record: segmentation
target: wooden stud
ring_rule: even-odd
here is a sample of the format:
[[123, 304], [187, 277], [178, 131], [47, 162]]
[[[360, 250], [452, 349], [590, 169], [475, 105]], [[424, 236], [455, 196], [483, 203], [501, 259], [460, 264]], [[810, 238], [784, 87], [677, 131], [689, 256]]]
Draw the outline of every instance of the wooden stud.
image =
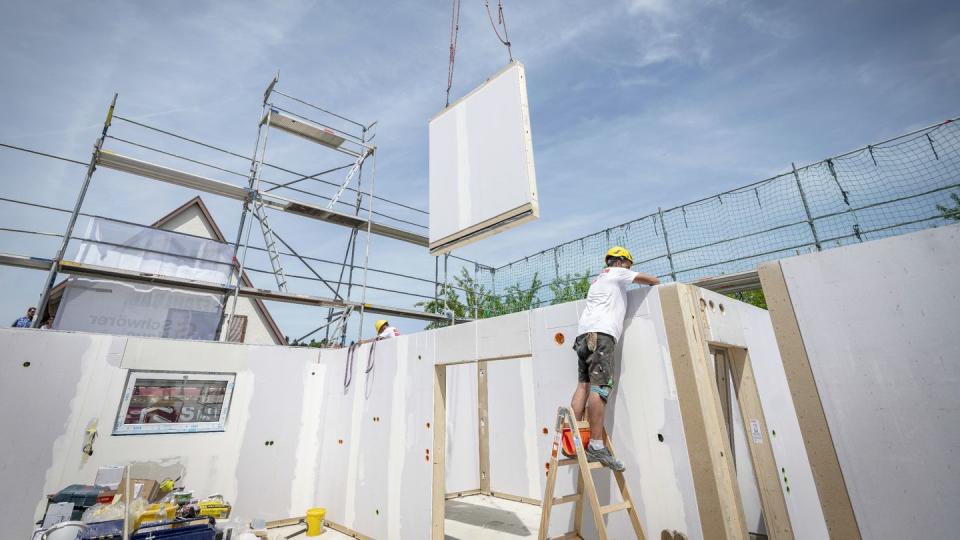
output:
[[861, 538], [859, 527], [852, 506], [809, 359], [780, 262], [763, 263], [758, 270], [788, 382], [827, 527], [830, 537], [857, 540]]
[[[779, 479], [779, 472], [768, 436], [769, 431], [766, 424], [758, 389], [748, 352], [741, 348], [732, 348], [727, 355], [749, 449], [754, 472], [756, 478], [768, 536], [773, 540], [792, 540], [794, 535], [782, 488]], [[752, 435], [755, 428], [759, 433], [759, 438]], [[753, 426], [753, 421], [759, 425]]]
[[447, 500], [465, 497], [474, 495], [481, 494], [480, 489], [473, 489], [451, 493], [447, 493], [445, 497]]
[[432, 540], [444, 540], [446, 488], [445, 481], [446, 407], [446, 365], [434, 365], [434, 402], [433, 425], [433, 460], [432, 507]]
[[741, 539], [748, 537], [729, 441], [715, 381], [709, 359], [709, 352], [699, 306], [688, 284], [670, 283], [659, 288], [663, 315], [686, 439], [704, 539]]
[[[635, 533], [637, 540], [645, 540], [645, 537], [642, 525], [627, 484], [623, 472], [619, 471], [612, 471], [616, 480], [624, 502], [630, 506], [626, 507], [630, 521]], [[617, 455], [605, 429], [604, 434], [605, 444], [609, 449], [612, 454]], [[578, 524], [576, 524], [575, 530], [578, 534], [582, 533]]]
[[503, 499], [537, 506], [541, 506], [542, 502], [540, 499], [538, 499], [522, 496], [510, 494], [502, 492], [491, 491], [490, 496]]
[[490, 471], [488, 409], [488, 370], [486, 361], [481, 361], [477, 363], [478, 391], [478, 415], [479, 437], [479, 468], [480, 492], [487, 495], [491, 495], [490, 478]]

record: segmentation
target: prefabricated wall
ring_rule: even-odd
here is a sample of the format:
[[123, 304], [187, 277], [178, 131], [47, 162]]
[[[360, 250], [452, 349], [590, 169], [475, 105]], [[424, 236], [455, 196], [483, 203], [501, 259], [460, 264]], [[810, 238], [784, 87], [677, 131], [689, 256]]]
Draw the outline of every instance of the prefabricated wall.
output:
[[[0, 518], [25, 536], [42, 512], [44, 496], [72, 483], [91, 483], [99, 466], [134, 463], [185, 467], [184, 483], [201, 495], [220, 493], [233, 503], [235, 517], [277, 519], [300, 516], [311, 506], [326, 506], [328, 519], [372, 538], [442, 538], [444, 498], [477, 491], [534, 503], [542, 499], [558, 406], [567, 404], [576, 383], [577, 357], [571, 348], [582, 303], [569, 303], [363, 345], [354, 351], [263, 346], [30, 330], [0, 329], [0, 401], [10, 413], [0, 418], [2, 463], [4, 477], [23, 494], [0, 507]], [[691, 538], [735, 538], [758, 530], [756, 501], [778, 495], [785, 508], [778, 519], [799, 538], [825, 538], [822, 514], [810, 473], [766, 311], [699, 289], [676, 285], [631, 291], [624, 335], [618, 347], [618, 383], [608, 406], [607, 421], [617, 453], [628, 467], [626, 477], [648, 537], [656, 538], [664, 531], [679, 531]], [[222, 432], [113, 436], [112, 430], [130, 369], [236, 374], [232, 404]], [[782, 475], [750, 477], [741, 451], [735, 471], [727, 434], [714, 413], [715, 383], [705, 378], [707, 344], [729, 348], [750, 362], [760, 405], [753, 407], [758, 433], [748, 432], [751, 453], [763, 448]], [[620, 496], [607, 470], [594, 473], [603, 504]], [[572, 505], [555, 507], [550, 533], [570, 530]], [[633, 535], [625, 513], [607, 516], [611, 538]], [[575, 491], [574, 472], [566, 468], [558, 477], [557, 496]], [[82, 452], [87, 427], [98, 429], [92, 457]], [[583, 534], [592, 536], [592, 519], [586, 517]]]
[[[2, 329], [0, 335], [2, 354], [0, 394], [6, 414], [0, 417], [0, 471], [18, 494], [0, 505], [0, 519], [15, 537], [29, 537], [32, 521], [43, 514], [45, 496], [73, 483], [92, 484], [98, 467], [133, 462], [150, 465], [180, 465], [187, 470], [182, 482], [201, 496], [219, 492], [234, 505], [235, 517], [279, 519], [303, 515], [308, 507], [325, 506], [330, 520], [375, 538], [425, 538], [431, 525], [429, 506], [432, 464], [429, 452], [431, 442], [433, 363], [429, 333], [377, 344], [372, 360], [368, 344], [356, 350], [349, 387], [344, 389], [347, 349], [327, 350], [136, 338], [76, 333]], [[232, 403], [223, 432], [112, 436], [111, 432], [130, 369], [236, 374]], [[95, 424], [98, 433], [91, 457], [82, 452], [87, 427]]]
[[762, 266], [760, 273], [801, 426], [832, 538], [956, 538], [960, 529], [960, 473], [957, 466], [960, 437], [956, 422], [960, 411], [960, 337], [958, 315], [960, 299], [960, 225], [953, 225], [782, 260]]
[[[736, 476], [723, 487], [700, 487], [694, 476], [712, 474], [712, 467], [735, 467], [723, 462], [723, 447], [714, 460], [701, 457], [713, 451], [705, 446], [704, 438], [722, 441], [727, 435], [719, 429], [709, 433], [701, 426], [703, 411], [686, 410], [691, 422], [685, 424], [675, 373], [677, 357], [672, 355], [667, 326], [682, 327], [681, 316], [663, 308], [660, 295], [677, 295], [677, 286], [638, 289], [630, 293], [625, 331], [617, 350], [617, 387], [607, 407], [607, 421], [618, 456], [627, 464], [626, 478], [648, 537], [658, 537], [664, 531], [679, 531], [691, 538], [734, 538], [760, 530], [760, 499], [749, 453], [738, 455]], [[543, 498], [558, 406], [568, 404], [576, 384], [577, 358], [572, 347], [583, 302], [574, 302], [436, 331], [437, 357], [450, 373], [469, 373], [464, 367], [478, 365], [487, 378], [477, 399], [485, 404], [480, 413], [487, 421], [486, 443], [474, 435], [466, 443], [459, 438], [473, 432], [460, 430], [458, 435], [447, 434], [447, 448], [462, 449], [446, 458], [469, 464], [465, 449], [488, 447], [489, 477], [479, 491], [506, 498], [537, 503]], [[770, 534], [775, 538], [826, 538], [826, 530], [780, 361], [769, 318], [764, 310], [700, 289], [688, 288], [704, 300], [702, 314], [708, 332], [697, 339], [704, 348], [710, 343], [748, 351], [765, 421], [763, 433], [751, 434], [754, 444], [771, 452], [777, 472], [771, 482], [784, 500], [788, 534]], [[572, 505], [560, 505], [553, 510], [549, 534], [558, 535], [573, 529]], [[617, 485], [606, 471], [594, 473], [602, 505], [619, 500]], [[606, 528], [612, 538], [626, 538], [633, 535], [626, 513], [609, 514]], [[449, 373], [445, 396], [448, 408], [470, 409], [461, 402], [475, 398], [450, 384]], [[576, 491], [575, 469], [559, 472], [556, 497]], [[708, 514], [708, 526], [701, 519], [707, 502], [718, 506], [721, 499], [734, 506]], [[446, 481], [447, 494], [469, 490], [459, 470], [456, 482]], [[585, 518], [584, 538], [597, 536], [590, 518]], [[687, 432], [701, 432], [695, 448], [688, 446]], [[737, 521], [742, 529], [726, 530], [725, 521]], [[695, 389], [689, 389], [688, 402], [698, 397]], [[742, 494], [747, 503], [731, 502]], [[693, 463], [701, 463], [696, 473]]]

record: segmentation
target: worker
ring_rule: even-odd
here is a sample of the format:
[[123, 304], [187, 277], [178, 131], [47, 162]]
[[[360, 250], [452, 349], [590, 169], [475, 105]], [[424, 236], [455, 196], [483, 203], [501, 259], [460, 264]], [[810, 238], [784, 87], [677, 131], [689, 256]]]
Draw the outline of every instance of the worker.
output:
[[377, 339], [386, 339], [400, 336], [399, 331], [394, 327], [390, 326], [388, 320], [377, 320], [374, 325], [377, 335]]
[[655, 285], [660, 282], [655, 276], [632, 271], [633, 259], [628, 250], [616, 245], [606, 253], [604, 268], [590, 286], [585, 308], [578, 321], [578, 334], [573, 347], [578, 356], [578, 383], [571, 402], [571, 408], [578, 421], [582, 421], [585, 411], [590, 425], [591, 436], [585, 452], [589, 461], [598, 462], [616, 471], [622, 471], [626, 468], [605, 446], [603, 437], [605, 404], [615, 385], [614, 356], [616, 342], [621, 338], [626, 312], [626, 287], [630, 284]]

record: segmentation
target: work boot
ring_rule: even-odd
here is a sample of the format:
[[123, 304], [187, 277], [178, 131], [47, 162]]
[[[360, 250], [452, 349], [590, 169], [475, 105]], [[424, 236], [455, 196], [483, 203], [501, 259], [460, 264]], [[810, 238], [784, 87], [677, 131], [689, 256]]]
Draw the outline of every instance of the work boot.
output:
[[607, 467], [615, 471], [621, 472], [625, 470], [624, 464], [619, 460], [613, 456], [611, 452], [607, 448], [597, 449], [591, 449], [588, 444], [586, 450], [586, 454], [588, 462], [598, 462]]

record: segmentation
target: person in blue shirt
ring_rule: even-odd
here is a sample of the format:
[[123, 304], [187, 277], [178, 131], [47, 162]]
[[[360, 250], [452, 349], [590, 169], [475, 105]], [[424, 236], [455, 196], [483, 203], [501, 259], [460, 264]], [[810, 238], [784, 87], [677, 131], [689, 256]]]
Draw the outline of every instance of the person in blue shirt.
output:
[[33, 319], [36, 313], [36, 307], [30, 307], [27, 311], [26, 316], [21, 317], [15, 320], [11, 326], [15, 328], [28, 328], [32, 327]]

